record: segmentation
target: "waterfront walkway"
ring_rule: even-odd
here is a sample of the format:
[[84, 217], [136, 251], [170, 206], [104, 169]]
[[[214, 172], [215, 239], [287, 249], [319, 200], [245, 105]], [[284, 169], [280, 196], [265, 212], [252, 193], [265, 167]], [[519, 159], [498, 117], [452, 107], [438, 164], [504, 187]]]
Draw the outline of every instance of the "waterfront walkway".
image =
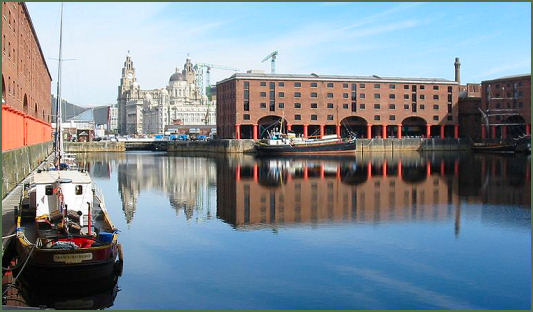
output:
[[[46, 163], [50, 161], [54, 154], [51, 154], [38, 166], [21, 182], [11, 191], [10, 191], [2, 201], [2, 238], [7, 237], [15, 232], [15, 207], [18, 207], [20, 202], [20, 198], [23, 190], [24, 184], [29, 182], [31, 176], [36, 170], [40, 168]], [[5, 249], [9, 244], [11, 237], [2, 240], [2, 251], [4, 252]]]

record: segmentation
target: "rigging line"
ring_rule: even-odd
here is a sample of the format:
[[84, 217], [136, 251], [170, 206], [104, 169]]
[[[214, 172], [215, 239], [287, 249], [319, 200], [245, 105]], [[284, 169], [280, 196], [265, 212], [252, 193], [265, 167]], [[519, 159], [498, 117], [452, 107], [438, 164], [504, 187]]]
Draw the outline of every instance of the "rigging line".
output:
[[36, 247], [36, 245], [33, 245], [33, 246], [24, 263], [21, 269], [17, 275], [13, 280], [12, 283], [8, 284], [6, 288], [3, 292], [2, 296], [4, 296], [10, 288], [14, 286], [20, 275], [21, 275], [30, 259], [32, 254]]
[[15, 233], [5, 236], [2, 237], [2, 240], [12, 237], [17, 235], [18, 234]]

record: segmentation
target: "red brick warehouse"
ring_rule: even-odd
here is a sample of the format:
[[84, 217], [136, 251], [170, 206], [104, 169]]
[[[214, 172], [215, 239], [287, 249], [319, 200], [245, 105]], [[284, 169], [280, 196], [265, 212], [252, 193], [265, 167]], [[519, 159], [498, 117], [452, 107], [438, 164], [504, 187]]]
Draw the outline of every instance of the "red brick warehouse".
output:
[[531, 132], [531, 74], [504, 77], [481, 82], [481, 108], [487, 115], [488, 123], [482, 117], [481, 132], [481, 138], [501, 138], [516, 137], [525, 134], [529, 135]]
[[459, 137], [458, 112], [459, 78], [459, 62], [456, 58], [455, 69], [456, 81], [434, 78], [405, 78], [370, 76], [357, 76], [270, 74], [249, 72], [236, 74], [217, 83], [217, 133], [220, 138], [250, 138], [257, 139], [267, 137], [267, 131], [282, 123], [284, 128], [307, 137], [334, 134], [344, 137], [353, 134], [363, 138], [416, 136], [431, 137]]
[[3, 151], [30, 145], [51, 141], [51, 77], [29, 14], [26, 5], [22, 2], [2, 2], [2, 147]]

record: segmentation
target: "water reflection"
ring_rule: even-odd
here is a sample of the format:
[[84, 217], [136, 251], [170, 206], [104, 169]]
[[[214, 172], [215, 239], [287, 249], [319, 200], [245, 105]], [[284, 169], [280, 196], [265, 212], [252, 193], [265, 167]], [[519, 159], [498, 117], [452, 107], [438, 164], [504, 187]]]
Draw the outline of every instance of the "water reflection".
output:
[[[228, 223], [238, 228], [248, 228], [254, 225], [285, 225], [302, 223], [341, 222], [380, 222], [455, 219], [455, 232], [460, 232], [461, 198], [468, 203], [501, 204], [530, 207], [530, 190], [529, 161], [524, 157], [507, 157], [493, 156], [473, 157], [469, 155], [443, 154], [395, 154], [374, 155], [342, 160], [299, 159], [295, 158], [260, 159], [243, 162], [219, 161], [217, 171], [218, 188], [217, 193], [218, 202], [217, 215]], [[487, 209], [482, 212], [491, 214]]]
[[378, 308], [391, 309], [530, 308], [530, 161], [527, 157], [457, 154], [376, 154], [353, 158], [293, 158], [259, 159], [244, 156], [204, 157], [167, 156], [163, 153], [88, 154], [86, 165], [91, 171], [98, 167], [102, 177], [95, 179], [102, 185], [113, 220], [122, 231], [120, 239], [125, 248], [125, 274], [121, 278], [121, 292], [114, 302], [115, 309], [221, 309], [365, 309]]
[[[118, 190], [121, 196], [122, 206], [127, 223], [131, 223], [134, 217], [140, 193], [144, 191], [157, 191], [167, 194], [171, 207], [176, 210], [176, 214], [183, 212], [187, 219], [191, 219], [196, 212], [196, 219], [210, 219], [214, 214], [208, 209], [210, 200], [215, 192], [216, 182], [216, 168], [214, 163], [202, 158], [189, 158], [167, 157], [165, 153], [125, 153], [116, 165], [118, 178]], [[90, 163], [95, 163], [93, 158]]]
[[[285, 225], [302, 223], [341, 222], [379, 222], [456, 219], [455, 230], [459, 232], [460, 224], [461, 203], [530, 207], [530, 160], [525, 156], [478, 155], [445, 153], [417, 154], [373, 154], [355, 158], [273, 158], [255, 159], [251, 157], [228, 158], [180, 157], [168, 156], [163, 153], [128, 153], [106, 154], [85, 154], [86, 166], [91, 173], [105, 179], [110, 177], [112, 168], [117, 168], [118, 188], [126, 221], [130, 223], [134, 217], [140, 193], [144, 191], [158, 191], [167, 195], [171, 207], [176, 210], [176, 214], [183, 212], [187, 219], [206, 220], [212, 218], [215, 213], [211, 201], [216, 201], [216, 216], [237, 228], [259, 225]], [[484, 208], [480, 213], [489, 219], [494, 213]]]

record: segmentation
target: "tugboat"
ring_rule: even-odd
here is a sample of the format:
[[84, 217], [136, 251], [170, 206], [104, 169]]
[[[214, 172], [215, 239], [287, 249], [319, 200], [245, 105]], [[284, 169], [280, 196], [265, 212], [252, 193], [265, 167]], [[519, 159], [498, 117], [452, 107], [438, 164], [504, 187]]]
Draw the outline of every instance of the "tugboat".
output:
[[48, 281], [54, 280], [69, 281], [82, 281], [91, 280], [122, 273], [122, 258], [121, 247], [117, 241], [118, 231], [112, 223], [106, 209], [103, 196], [86, 171], [82, 169], [71, 169], [76, 166], [65, 164], [64, 160], [71, 162], [70, 157], [65, 157], [63, 150], [63, 138], [61, 128], [61, 81], [62, 5], [61, 10], [60, 43], [58, 72], [56, 133], [54, 145], [54, 161], [51, 168], [39, 170], [30, 177], [30, 183], [25, 184], [16, 218], [16, 251], [21, 265], [17, 270], [25, 276], [33, 279]]
[[261, 140], [255, 144], [255, 148], [258, 155], [263, 156], [301, 155], [347, 155], [354, 154], [356, 147], [356, 137], [344, 138], [338, 138], [337, 135], [327, 135], [320, 138], [306, 138], [298, 137], [293, 133], [289, 132], [286, 134], [279, 132], [271, 132], [268, 139]]

